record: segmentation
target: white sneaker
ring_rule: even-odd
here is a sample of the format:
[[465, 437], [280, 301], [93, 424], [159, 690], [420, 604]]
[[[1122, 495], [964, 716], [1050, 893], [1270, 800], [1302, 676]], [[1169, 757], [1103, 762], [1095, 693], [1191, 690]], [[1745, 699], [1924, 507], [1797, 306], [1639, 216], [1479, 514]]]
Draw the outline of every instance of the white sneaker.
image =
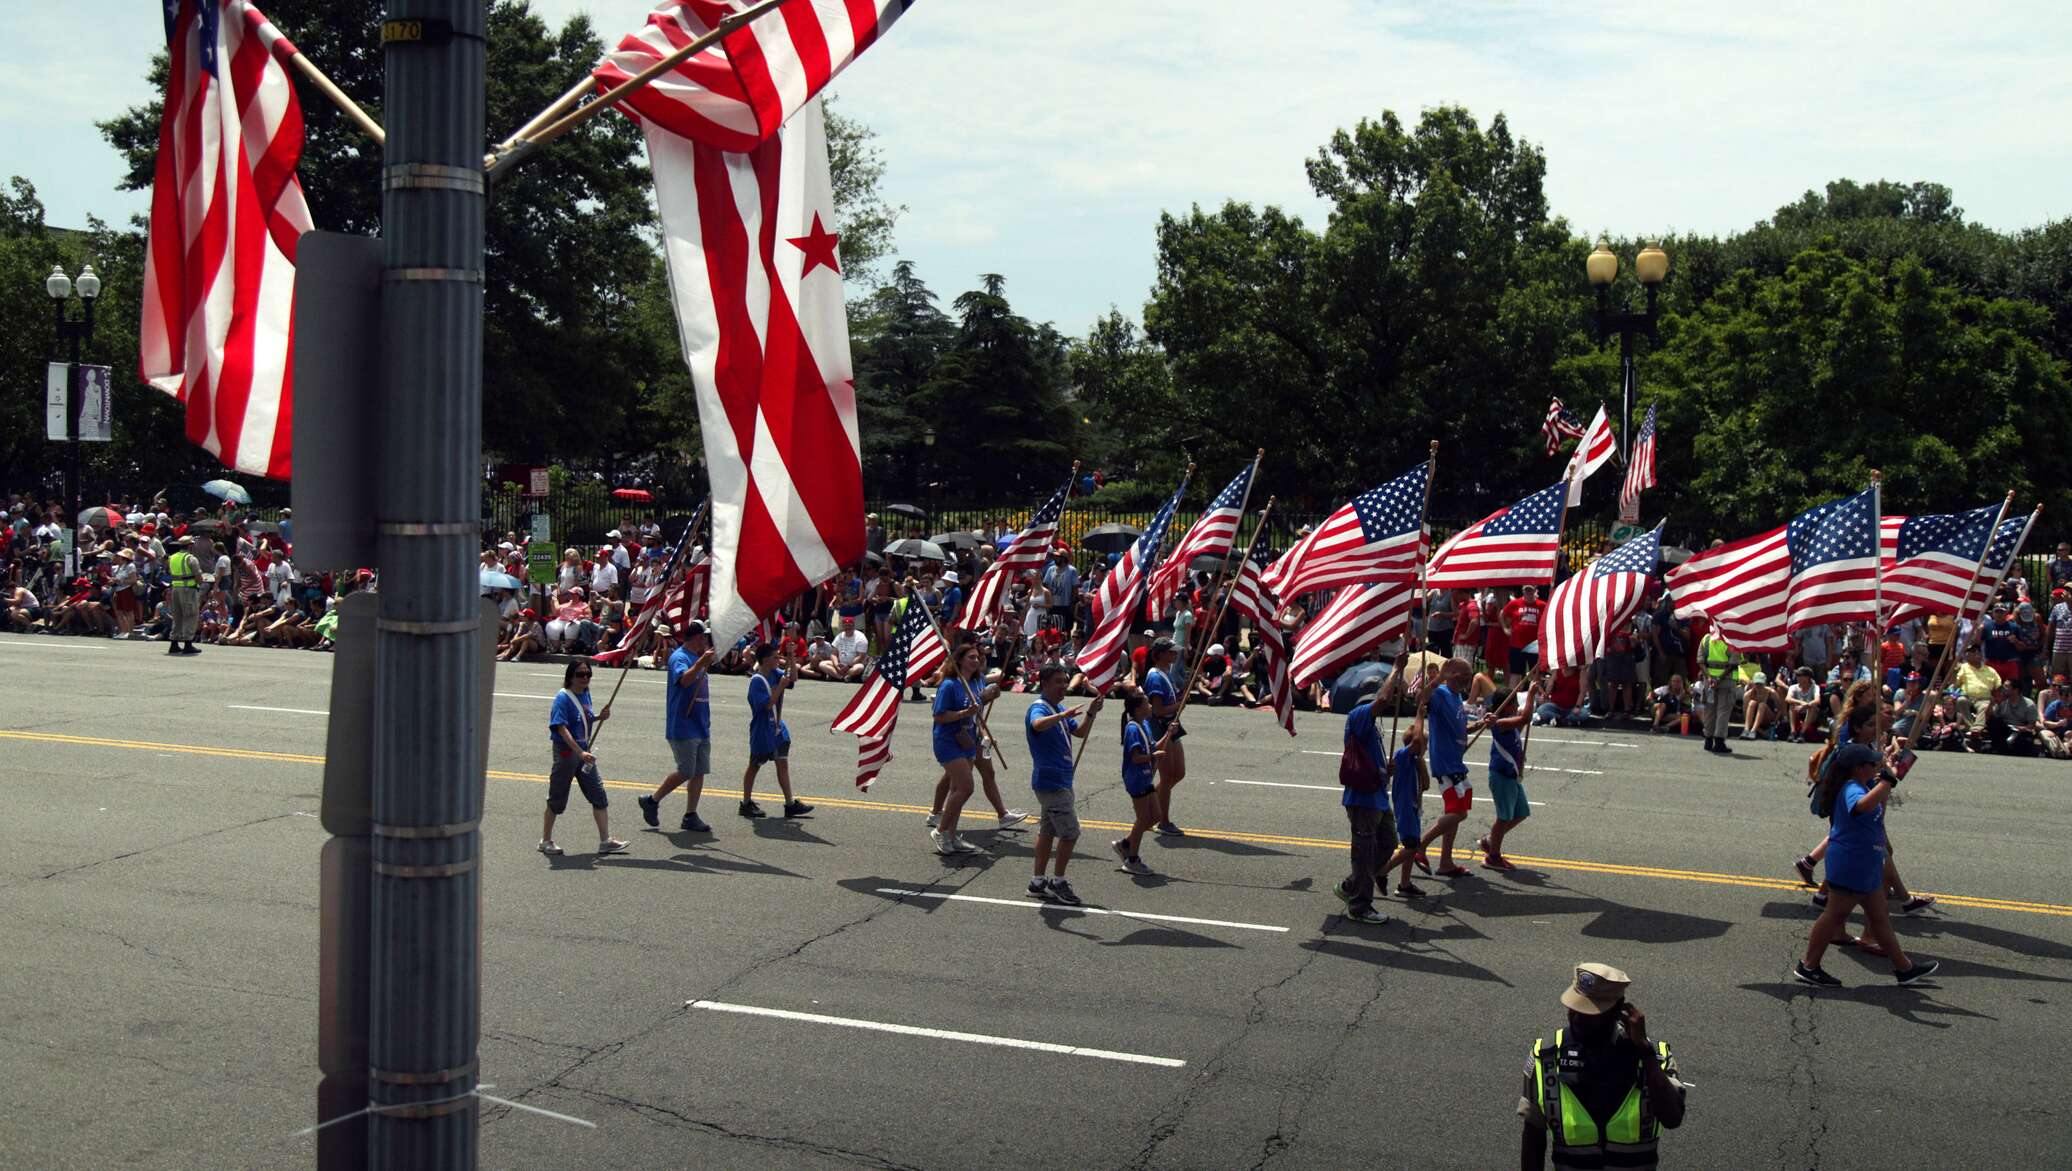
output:
[[1028, 815], [1023, 811], [1010, 807], [998, 817], [999, 827], [1003, 829], [1014, 827], [1028, 820]]
[[550, 839], [541, 840], [537, 848], [540, 853], [551, 856], [558, 856], [564, 853], [563, 849]]
[[947, 856], [956, 853], [952, 840], [940, 830], [930, 830], [930, 836], [937, 854]]
[[1754, 741], [1756, 737], [1753, 731], [1745, 730], [1738, 739], [1744, 741]]
[[929, 828], [933, 829], [939, 825], [939, 813], [935, 812], [930, 812], [925, 819], [925, 823]]
[[1110, 842], [1111, 851], [1117, 856], [1119, 861], [1126, 864], [1130, 856], [1128, 849], [1127, 839], [1117, 839]]
[[969, 854], [979, 852], [979, 847], [965, 839], [960, 835], [950, 838], [950, 847], [952, 852], [958, 854]]
[[625, 841], [613, 838], [600, 841], [597, 852], [600, 855], [608, 855], [626, 852], [629, 847]]

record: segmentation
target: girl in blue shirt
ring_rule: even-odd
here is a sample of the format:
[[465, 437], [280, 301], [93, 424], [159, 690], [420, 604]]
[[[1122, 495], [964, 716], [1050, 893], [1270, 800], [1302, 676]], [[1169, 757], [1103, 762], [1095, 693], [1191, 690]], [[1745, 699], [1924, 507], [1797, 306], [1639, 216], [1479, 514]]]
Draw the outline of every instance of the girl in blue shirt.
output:
[[783, 813], [786, 818], [795, 818], [810, 812], [813, 807], [795, 798], [788, 776], [788, 752], [791, 740], [788, 729], [781, 717], [783, 693], [793, 682], [781, 644], [764, 642], [756, 645], [754, 652], [756, 668], [749, 681], [748, 697], [751, 713], [749, 732], [749, 759], [744, 775], [740, 815], [747, 818], [762, 818], [766, 814], [753, 799], [753, 787], [761, 764], [774, 761], [777, 781], [784, 798]]
[[1158, 638], [1151, 645], [1147, 656], [1148, 670], [1142, 687], [1151, 704], [1152, 729], [1157, 737], [1160, 754], [1158, 765], [1159, 780], [1156, 789], [1158, 820], [1156, 828], [1160, 836], [1182, 836], [1183, 831], [1171, 820], [1172, 791], [1184, 778], [1187, 769], [1184, 748], [1180, 742], [1186, 731], [1178, 725], [1179, 695], [1169, 673], [1179, 654], [1171, 638]]
[[1130, 691], [1123, 694], [1125, 720], [1122, 730], [1122, 755], [1121, 776], [1125, 790], [1132, 801], [1135, 815], [1133, 826], [1125, 838], [1111, 842], [1111, 848], [1119, 858], [1122, 870], [1135, 875], [1147, 875], [1153, 872], [1140, 857], [1140, 845], [1144, 834], [1155, 826], [1159, 818], [1156, 790], [1156, 772], [1160, 755], [1150, 717], [1151, 703], [1143, 692]]
[[937, 853], [944, 856], [977, 852], [977, 847], [956, 834], [962, 808], [973, 792], [973, 764], [978, 752], [978, 700], [970, 682], [980, 669], [980, 652], [975, 644], [965, 642], [954, 651], [951, 669], [945, 674], [934, 696], [932, 737], [934, 757], [944, 768], [941, 785], [946, 787], [936, 828], [930, 832]]
[[592, 668], [586, 660], [570, 662], [565, 671], [563, 688], [557, 693], [550, 711], [549, 732], [554, 754], [550, 771], [548, 795], [539, 852], [554, 857], [565, 852], [554, 842], [553, 827], [557, 816], [565, 810], [572, 781], [577, 784], [591, 806], [600, 837], [598, 851], [601, 856], [626, 851], [627, 843], [609, 835], [606, 793], [591, 748], [595, 728], [610, 716], [610, 706], [593, 715], [589, 690]]
[[1819, 987], [1839, 987], [1841, 982], [1820, 967], [1826, 946], [1845, 935], [1846, 917], [1859, 902], [1864, 908], [1869, 930], [1893, 965], [1895, 980], [1906, 986], [1935, 972], [1937, 962], [1913, 963], [1905, 954], [1891, 926], [1884, 881], [1885, 854], [1883, 824], [1884, 808], [1893, 790], [1894, 779], [1883, 771], [1881, 754], [1865, 743], [1838, 744], [1824, 765], [1816, 793], [1819, 807], [1830, 819], [1829, 851], [1826, 860], [1829, 901], [1810, 932], [1806, 953], [1793, 972], [1796, 981]]

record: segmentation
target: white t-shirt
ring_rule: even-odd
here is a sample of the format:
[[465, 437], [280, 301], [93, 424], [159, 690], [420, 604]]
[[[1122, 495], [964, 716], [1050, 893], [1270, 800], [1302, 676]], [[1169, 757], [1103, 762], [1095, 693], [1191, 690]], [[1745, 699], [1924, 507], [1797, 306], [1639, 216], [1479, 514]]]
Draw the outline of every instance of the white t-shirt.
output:
[[592, 593], [600, 596], [605, 594], [619, 582], [618, 569], [610, 559], [597, 561], [592, 574], [591, 581]]
[[285, 558], [271, 563], [266, 572], [266, 579], [268, 590], [278, 604], [284, 605], [291, 601], [295, 572], [291, 562]]
[[833, 640], [832, 647], [836, 664], [844, 669], [862, 660], [868, 651], [868, 638], [858, 630], [845, 630], [837, 634]]

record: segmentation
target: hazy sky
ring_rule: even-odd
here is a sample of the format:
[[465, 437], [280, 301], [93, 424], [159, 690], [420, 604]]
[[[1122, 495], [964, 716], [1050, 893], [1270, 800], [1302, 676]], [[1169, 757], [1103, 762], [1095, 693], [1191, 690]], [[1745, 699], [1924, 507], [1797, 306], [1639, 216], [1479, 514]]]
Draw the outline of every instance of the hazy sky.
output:
[[[1077, 334], [1112, 303], [1136, 315], [1154, 278], [1153, 231], [1158, 213], [1233, 199], [1279, 204], [1321, 226], [1322, 206], [1308, 193], [1301, 165], [1335, 129], [1391, 108], [1409, 120], [1433, 104], [1463, 103], [1482, 120], [1499, 111], [1548, 154], [1550, 205], [1580, 232], [1734, 231], [1833, 177], [1946, 182], [1971, 220], [2009, 230], [2072, 213], [2072, 17], [2061, 3], [1642, 4], [1611, 0], [1585, 5], [1473, 2], [1415, 5], [1364, 0], [1314, 0], [1278, 5], [1212, 0], [923, 0], [836, 85], [843, 110], [879, 131], [889, 199], [908, 206], [895, 242], [946, 302], [983, 272], [1000, 272], [1019, 311]], [[9, 0], [0, 15], [10, 66], [0, 77], [0, 171], [35, 181], [54, 224], [77, 225], [90, 213], [117, 220], [144, 209], [145, 196], [113, 190], [121, 168], [91, 123], [148, 96], [141, 78], [163, 32], [152, 0], [90, 0], [65, 6]], [[608, 41], [644, 20], [643, 0], [533, 0], [552, 20], [587, 11]]]

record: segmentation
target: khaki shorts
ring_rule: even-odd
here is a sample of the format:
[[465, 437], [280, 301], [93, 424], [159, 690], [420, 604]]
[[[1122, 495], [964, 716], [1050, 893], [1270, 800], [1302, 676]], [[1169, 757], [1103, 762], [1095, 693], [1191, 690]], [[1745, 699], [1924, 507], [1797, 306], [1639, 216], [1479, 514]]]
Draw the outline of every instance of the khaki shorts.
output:
[[1038, 836], [1049, 836], [1062, 841], [1076, 841], [1081, 835], [1080, 823], [1076, 813], [1075, 792], [1071, 788], [1034, 790], [1039, 808]]

